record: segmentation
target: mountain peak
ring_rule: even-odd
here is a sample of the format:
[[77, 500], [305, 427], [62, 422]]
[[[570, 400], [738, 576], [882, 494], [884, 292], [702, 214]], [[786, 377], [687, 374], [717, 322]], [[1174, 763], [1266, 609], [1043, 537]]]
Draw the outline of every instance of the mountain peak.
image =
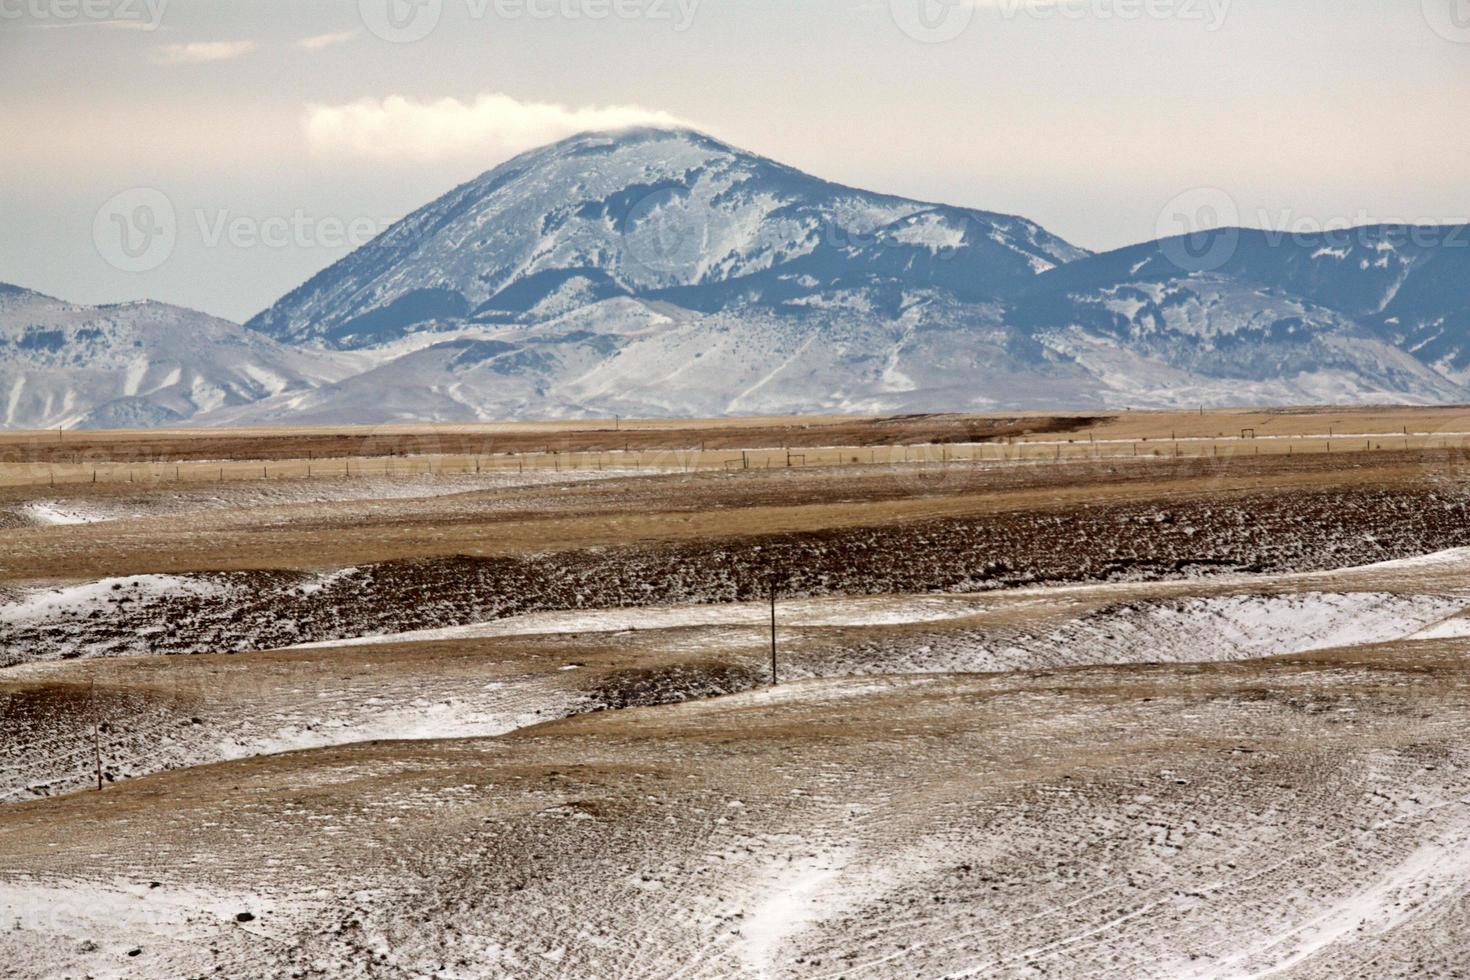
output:
[[639, 127], [579, 134], [517, 156], [413, 213], [252, 320], [248, 326], [279, 338], [344, 347], [367, 346], [423, 329], [464, 322], [524, 322], [616, 297], [669, 300], [708, 312], [735, 303], [771, 306], [816, 301], [816, 294], [860, 288], [873, 292], [868, 301], [893, 307], [914, 290], [942, 289], [969, 300], [997, 298], [1043, 270], [1086, 254], [1025, 219], [904, 199], [826, 182], [688, 127]]
[[638, 124], [618, 128], [585, 130], [553, 143], [534, 149], [528, 152], [553, 152], [562, 149], [608, 147], [620, 149], [633, 147], [653, 142], [678, 141], [718, 151], [753, 155], [691, 126], [680, 124], [657, 125]]

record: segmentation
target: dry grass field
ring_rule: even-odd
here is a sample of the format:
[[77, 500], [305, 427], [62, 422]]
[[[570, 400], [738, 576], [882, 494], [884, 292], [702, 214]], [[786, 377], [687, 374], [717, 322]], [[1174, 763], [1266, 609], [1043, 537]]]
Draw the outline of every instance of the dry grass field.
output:
[[1470, 974], [1470, 409], [1387, 409], [566, 423], [330, 430], [8, 433], [0, 444], [0, 976], [449, 977], [1450, 977]]

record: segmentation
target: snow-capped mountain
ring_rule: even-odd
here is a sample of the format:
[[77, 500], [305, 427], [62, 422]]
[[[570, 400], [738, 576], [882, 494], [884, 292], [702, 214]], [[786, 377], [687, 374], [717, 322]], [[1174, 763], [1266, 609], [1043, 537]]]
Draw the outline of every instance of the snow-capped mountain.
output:
[[911, 412], [1136, 406], [1468, 401], [1470, 381], [1470, 229], [1384, 226], [1310, 235], [1228, 229], [1089, 255], [1023, 218], [908, 200], [833, 184], [688, 130], [634, 129], [611, 134], [585, 134], [521, 155], [411, 214], [241, 327], [161, 303], [85, 308], [12, 288], [0, 296], [0, 379], [9, 390], [8, 426], [393, 422], [624, 415], [673, 416], [813, 412]]
[[[1330, 231], [1296, 233], [1231, 229], [1146, 243], [1087, 258], [1041, 276], [1031, 287], [1033, 293], [1078, 296], [1144, 284], [1167, 285], [1190, 277], [1232, 282], [1254, 295], [1291, 298], [1319, 311], [1331, 311], [1461, 383], [1470, 378], [1470, 226], [1422, 226], [1380, 225]], [[1231, 310], [1247, 315], [1253, 302], [1248, 295], [1237, 298]]]
[[[1468, 322], [1456, 330], [1453, 318], [1464, 320], [1470, 291], [1470, 267], [1457, 282], [1436, 272], [1468, 256], [1426, 247], [1399, 248], [1412, 237], [1428, 243], [1432, 230], [1366, 228], [1322, 235], [1289, 235], [1234, 229], [1156, 241], [1086, 258], [1041, 275], [1007, 308], [1006, 321], [1109, 383], [1109, 387], [1139, 404], [1219, 403], [1222, 386], [1234, 388], [1225, 401], [1235, 403], [1280, 400], [1322, 402], [1430, 402], [1462, 399], [1461, 384], [1398, 343], [1393, 334], [1393, 305], [1410, 290], [1403, 308], [1417, 331], [1438, 325], [1441, 339], [1467, 337]], [[1435, 281], [1451, 288], [1427, 288]]]
[[1087, 254], [1022, 218], [913, 201], [836, 185], [688, 130], [636, 129], [613, 134], [585, 134], [518, 156], [401, 220], [382, 235], [324, 271], [246, 324], [277, 339], [349, 348], [379, 344], [447, 323], [537, 322], [616, 296], [665, 301], [706, 313], [738, 306], [801, 306], [829, 293], [862, 290], [866, 302], [895, 317], [908, 290], [942, 288], [965, 300], [982, 301], [1004, 295], [1042, 271]]
[[[1391, 300], [1433, 263], [1432, 250], [1390, 249], [1392, 230], [1382, 229], [1340, 255], [1329, 239], [1226, 232], [1228, 251], [1214, 269], [1195, 268], [1195, 257], [1218, 258], [1217, 241], [1170, 240], [1092, 257], [1024, 219], [901, 199], [832, 184], [688, 130], [637, 129], [614, 134], [586, 134], [521, 155], [428, 205], [282, 299], [247, 325], [293, 343], [371, 351], [377, 362], [370, 374], [221, 414], [230, 421], [372, 421], [626, 414], [712, 414], [811, 411], [930, 411], [1038, 407], [1313, 401], [1433, 401], [1465, 397], [1459, 384], [1394, 345], [1380, 321]], [[1422, 336], [1429, 321], [1420, 310], [1404, 332]]]
[[707, 416], [801, 412], [925, 412], [1022, 406], [1101, 405], [1096, 379], [1003, 323], [999, 305], [976, 305], [935, 296], [913, 301], [895, 317], [841, 304], [799, 312], [757, 307], [702, 313], [668, 303], [623, 297], [599, 302], [535, 324], [466, 327], [445, 333], [418, 334], [373, 352], [382, 358], [375, 369], [343, 382], [225, 412], [207, 420], [224, 424], [357, 421], [377, 423], [415, 418], [437, 420], [633, 416]]
[[74, 304], [10, 285], [0, 284], [0, 388], [4, 393], [3, 425], [15, 428], [84, 427], [142, 427], [187, 422], [202, 412], [252, 403], [276, 395], [338, 380], [352, 372], [351, 357], [286, 347], [237, 325], [191, 310], [149, 301], [97, 307]]

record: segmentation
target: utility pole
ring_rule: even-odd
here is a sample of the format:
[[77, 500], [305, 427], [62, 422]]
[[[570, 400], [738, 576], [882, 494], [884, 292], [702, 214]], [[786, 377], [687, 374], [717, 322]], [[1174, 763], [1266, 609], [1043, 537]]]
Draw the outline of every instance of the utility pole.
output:
[[103, 787], [103, 778], [100, 747], [100, 718], [95, 699], [95, 679], [89, 685], [89, 699], [92, 705], [94, 747], [95, 767], [97, 791], [101, 791]]
[[770, 598], [771, 624], [771, 683], [773, 687], [778, 685], [777, 649], [776, 632], [776, 584], [773, 576], [771, 581]]
[[778, 685], [777, 641], [776, 632], [776, 602], [778, 590], [783, 578], [782, 573], [774, 569], [769, 574], [768, 582], [769, 586], [771, 634], [771, 683], [773, 687]]

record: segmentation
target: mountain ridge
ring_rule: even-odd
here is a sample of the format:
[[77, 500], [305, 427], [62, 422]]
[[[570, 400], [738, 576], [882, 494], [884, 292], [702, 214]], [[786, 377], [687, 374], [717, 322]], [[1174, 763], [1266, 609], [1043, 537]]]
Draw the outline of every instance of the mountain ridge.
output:
[[91, 306], [73, 303], [23, 287], [0, 283], [0, 390], [6, 393], [0, 409], [0, 425], [12, 428], [97, 427], [140, 427], [186, 423], [207, 411], [255, 403], [291, 391], [315, 387], [340, 380], [353, 371], [345, 356], [302, 352], [247, 331], [238, 324], [175, 305], [146, 300]]
[[83, 307], [0, 284], [0, 381], [11, 394], [2, 424], [327, 424], [586, 416], [924, 412], [1303, 403], [1470, 401], [1470, 227], [1384, 225], [1311, 233], [1225, 228], [1089, 253], [1021, 217], [904, 198], [835, 184], [688, 129], [639, 128], [579, 135], [519, 155], [415, 210], [371, 242], [319, 272], [242, 326], [164, 304]]
[[[988, 299], [1038, 270], [1088, 254], [1023, 218], [906, 199], [829, 182], [691, 130], [641, 127], [613, 133], [586, 133], [519, 155], [419, 209], [248, 321], [247, 326], [280, 339], [342, 347], [365, 346], [401, 336], [402, 330], [444, 319], [518, 320], [562, 299], [593, 301], [620, 296], [670, 300], [707, 313], [756, 294], [774, 303], [810, 296], [815, 284], [828, 288], [874, 279], [902, 286], [944, 285], [975, 299]], [[400, 273], [410, 258], [416, 265], [411, 285]]]

